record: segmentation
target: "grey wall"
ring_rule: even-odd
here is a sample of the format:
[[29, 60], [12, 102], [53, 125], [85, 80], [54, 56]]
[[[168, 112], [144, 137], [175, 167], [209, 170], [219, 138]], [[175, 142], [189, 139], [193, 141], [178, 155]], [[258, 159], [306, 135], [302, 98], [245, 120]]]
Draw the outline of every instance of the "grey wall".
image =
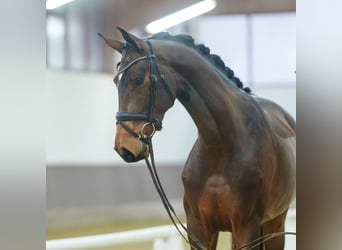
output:
[[[162, 219], [168, 218], [160, 199], [154, 187], [150, 176], [148, 170], [144, 164], [123, 164], [119, 166], [48, 166], [46, 173], [47, 228], [54, 229], [86, 225], [105, 224], [109, 222], [119, 222], [131, 220]], [[179, 165], [158, 165], [158, 172], [164, 188], [175, 210], [179, 216], [184, 216], [184, 212], [182, 203], [183, 187], [181, 181], [181, 172], [183, 167]]]
[[[147, 168], [144, 164], [140, 164], [133, 166], [127, 164], [119, 167], [94, 167], [90, 166], [84, 167], [70, 167], [66, 166], [60, 167], [47, 167], [47, 209], [75, 207], [84, 207], [98, 205], [114, 205], [143, 202], [152, 202], [160, 200], [154, 188], [152, 181]], [[177, 199], [182, 197], [183, 189], [181, 181], [181, 166], [162, 166], [157, 168], [161, 180], [170, 199]]]

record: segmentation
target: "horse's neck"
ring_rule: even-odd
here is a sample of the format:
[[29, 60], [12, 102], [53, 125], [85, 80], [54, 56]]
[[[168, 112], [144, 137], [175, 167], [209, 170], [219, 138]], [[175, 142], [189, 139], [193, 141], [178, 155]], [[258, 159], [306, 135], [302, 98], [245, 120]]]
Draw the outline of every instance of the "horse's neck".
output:
[[222, 75], [205, 59], [196, 52], [191, 49], [180, 46], [177, 50], [165, 55], [170, 64], [181, 78], [178, 83], [178, 95], [177, 97], [190, 114], [196, 125], [199, 131], [199, 136], [209, 145], [217, 146], [221, 142], [228, 143], [236, 140], [236, 136], [240, 135], [243, 128], [243, 109], [250, 102], [246, 99], [250, 99], [241, 90], [226, 81]]
[[[199, 70], [194, 74], [198, 76], [181, 83], [185, 86], [179, 86], [180, 92], [178, 98], [191, 115], [199, 131], [199, 135], [205, 140], [212, 145], [216, 145], [222, 141], [229, 143], [234, 135], [237, 134], [237, 130], [243, 128], [238, 125], [239, 121], [242, 122], [241, 112], [238, 111], [241, 107], [240, 101], [236, 95], [235, 91], [232, 86], [227, 86], [221, 79], [212, 76], [204, 71]], [[184, 98], [184, 93], [181, 91], [187, 91], [188, 97]]]

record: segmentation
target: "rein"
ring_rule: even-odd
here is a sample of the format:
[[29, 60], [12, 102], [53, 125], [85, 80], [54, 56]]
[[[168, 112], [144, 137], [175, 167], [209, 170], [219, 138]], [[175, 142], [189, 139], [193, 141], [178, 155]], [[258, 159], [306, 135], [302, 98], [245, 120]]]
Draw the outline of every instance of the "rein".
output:
[[[193, 248], [197, 250], [206, 250], [206, 249], [193, 233], [183, 224], [175, 212], [165, 193], [165, 192], [160, 182], [158, 174], [156, 170], [153, 150], [152, 141], [152, 137], [148, 137], [148, 145], [150, 152], [151, 163], [147, 157], [145, 161], [151, 176], [155, 187], [160, 197], [165, 209], [176, 229], [181, 236], [184, 240], [187, 243]], [[180, 226], [188, 235], [188, 237], [197, 245], [195, 245], [189, 241], [186, 237], [181, 231]]]
[[[153, 116], [156, 88], [158, 83], [161, 83], [163, 87], [171, 99], [173, 99], [173, 95], [166, 82], [164, 77], [160, 72], [155, 61], [156, 57], [151, 44], [148, 40], [145, 40], [149, 47], [150, 51], [150, 55], [147, 55], [137, 58], [118, 71], [117, 75], [115, 77], [115, 81], [120, 80], [120, 74], [125, 74], [135, 63], [145, 60], [150, 60], [150, 92], [148, 109], [148, 113], [146, 114], [131, 112], [117, 112], [116, 115], [117, 124], [119, 124], [128, 132], [142, 142], [143, 147], [148, 146], [150, 154], [150, 160], [146, 157], [145, 161], [153, 181], [155, 187], [167, 213], [179, 234], [181, 235], [185, 242], [189, 244], [193, 249], [200, 250], [205, 250], [207, 249], [189, 229], [184, 225], [176, 214], [171, 204], [168, 199], [162, 186], [155, 166], [154, 151], [153, 152], [152, 138], [155, 132], [162, 130], [162, 122]], [[240, 250], [244, 248], [248, 250], [264, 243], [264, 242], [273, 238], [288, 234], [295, 235], [297, 233], [287, 232], [278, 232], [264, 235], [256, 239], [249, 242], [243, 246], [232, 250]], [[124, 123], [127, 121], [147, 121], [142, 126], [139, 133], [136, 132]], [[144, 131], [147, 126], [152, 126], [152, 132], [147, 135]], [[182, 233], [181, 228], [187, 233], [188, 238]]]

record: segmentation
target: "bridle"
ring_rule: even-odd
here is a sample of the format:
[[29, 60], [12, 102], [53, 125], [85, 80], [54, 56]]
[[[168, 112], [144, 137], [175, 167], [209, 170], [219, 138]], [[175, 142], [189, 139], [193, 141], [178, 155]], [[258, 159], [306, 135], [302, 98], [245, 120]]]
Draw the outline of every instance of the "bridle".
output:
[[[147, 143], [147, 138], [153, 136], [156, 131], [160, 131], [162, 128], [162, 122], [154, 116], [154, 109], [156, 90], [158, 83], [160, 83], [170, 98], [170, 100], [174, 98], [172, 93], [169, 87], [166, 82], [165, 77], [161, 74], [155, 61], [156, 57], [154, 53], [153, 48], [150, 42], [147, 39], [146, 42], [149, 46], [150, 54], [137, 58], [124, 67], [125, 68], [120, 69], [115, 77], [116, 80], [120, 74], [124, 74], [135, 64], [140, 61], [149, 60], [150, 64], [150, 86], [149, 97], [148, 110], [147, 114], [131, 112], [117, 112], [116, 115], [117, 124], [119, 124], [126, 130], [135, 137], [145, 143]], [[142, 126], [140, 130], [140, 134], [137, 133], [125, 124], [126, 121], [147, 121]], [[152, 132], [146, 135], [145, 130], [148, 126], [152, 126]]]
[[[156, 90], [159, 83], [161, 84], [167, 93], [171, 100], [174, 98], [172, 92], [167, 84], [164, 76], [159, 71], [156, 61], [156, 56], [154, 53], [153, 48], [149, 40], [145, 40], [149, 48], [150, 54], [135, 59], [117, 72], [115, 79], [119, 79], [118, 75], [125, 74], [135, 63], [145, 60], [149, 60], [150, 64], [150, 91], [149, 96], [148, 111], [146, 114], [142, 113], [128, 112], [117, 112], [116, 115], [117, 124], [121, 126], [128, 132], [136, 138], [141, 141], [141, 144], [148, 145], [150, 154], [151, 163], [147, 157], [145, 161], [147, 165], [154, 184], [164, 206], [166, 211], [177, 230], [182, 237], [193, 249], [200, 250], [206, 250], [206, 248], [190, 230], [184, 225], [176, 214], [166, 195], [164, 190], [161, 184], [156, 170], [154, 156], [152, 141], [152, 138], [155, 132], [162, 130], [162, 121], [154, 117], [154, 109]], [[295, 233], [285, 232], [279, 232], [277, 233], [272, 233], [264, 235], [254, 240], [239, 248], [233, 250], [238, 250], [244, 248], [251, 249], [270, 239], [284, 235], [289, 234], [295, 235]], [[125, 123], [127, 121], [145, 121], [145, 123], [141, 126], [140, 133], [136, 132]], [[148, 126], [152, 126], [152, 132], [148, 134], [144, 132]], [[187, 233], [188, 238], [182, 233], [181, 228]]]

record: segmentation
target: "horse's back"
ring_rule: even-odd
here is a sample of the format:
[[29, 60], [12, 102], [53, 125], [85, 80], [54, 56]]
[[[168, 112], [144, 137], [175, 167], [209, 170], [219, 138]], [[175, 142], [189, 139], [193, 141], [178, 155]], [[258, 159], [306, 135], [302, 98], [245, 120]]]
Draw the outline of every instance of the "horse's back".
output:
[[279, 136], [283, 138], [296, 137], [295, 121], [292, 116], [281, 107], [277, 104], [269, 100], [257, 97], [255, 99], [264, 111], [266, 118], [271, 126], [274, 132]]

